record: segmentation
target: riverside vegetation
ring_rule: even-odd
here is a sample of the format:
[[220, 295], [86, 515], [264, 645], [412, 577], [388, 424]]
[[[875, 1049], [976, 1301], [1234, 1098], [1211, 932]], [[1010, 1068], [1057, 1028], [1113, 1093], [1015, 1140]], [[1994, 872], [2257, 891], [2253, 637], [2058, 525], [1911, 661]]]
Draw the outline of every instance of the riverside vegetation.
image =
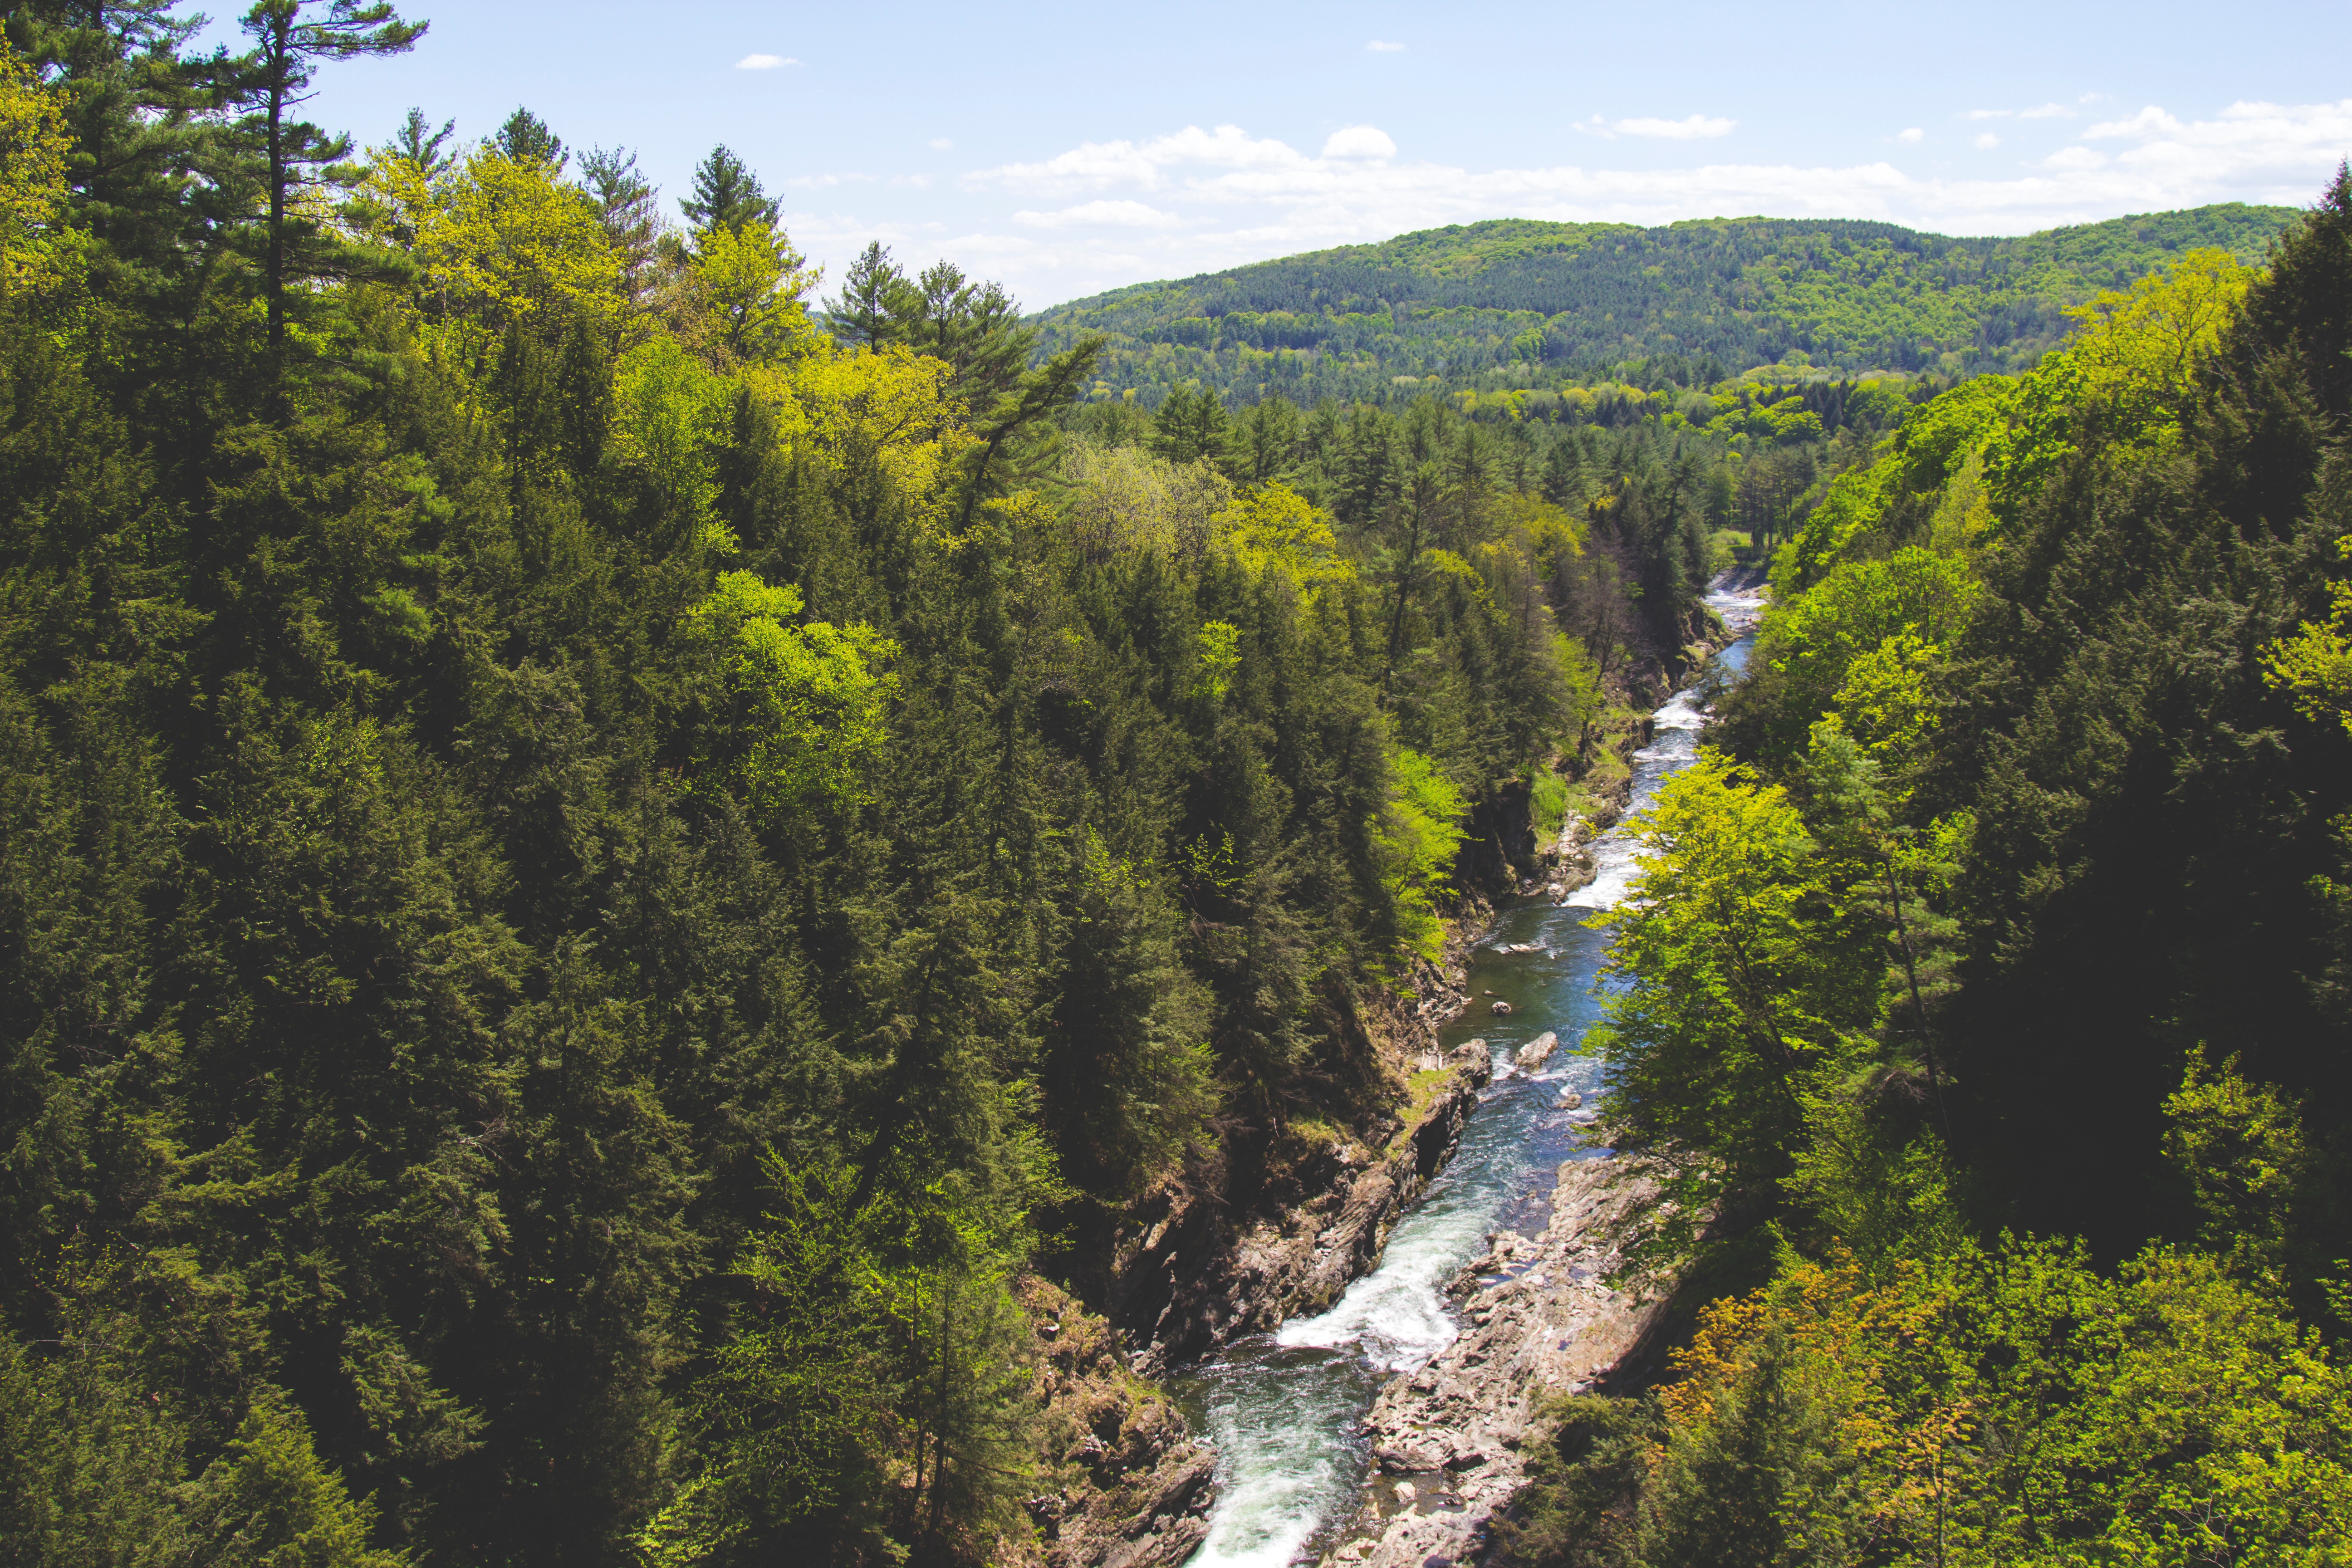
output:
[[1636, 1276], [1676, 1275], [1703, 1306], [1660, 1391], [1565, 1402], [1509, 1550], [1522, 1563], [1633, 1564], [2051, 1563], [2324, 1563], [2352, 1552], [2352, 1299], [2346, 1296], [2352, 802], [2352, 601], [2345, 584], [2352, 351], [2352, 176], [2342, 174], [2254, 270], [2215, 250], [2088, 304], [2070, 342], [2020, 376], [1974, 379], [1916, 408], [1869, 464], [1842, 475], [1772, 562], [1773, 597], [1747, 679], [1723, 696], [1709, 750], [1654, 803], [1634, 899], [1607, 916], [1618, 989], [1590, 1046], [1609, 1066], [1602, 1134], [1660, 1194], [1620, 1229]]
[[[2343, 631], [2326, 598], [2327, 523], [2303, 500], [2341, 416], [2342, 191], [2251, 292], [2221, 260], [2189, 265], [2073, 350], [2019, 384], [1748, 382], [1738, 443], [1673, 411], [1529, 428], [1432, 398], [1373, 407], [1093, 396], [1102, 342], [1046, 343], [998, 289], [872, 251], [823, 300], [752, 170], [715, 149], [672, 223], [626, 152], [572, 146], [525, 110], [478, 143], [417, 113], [371, 150], [300, 118], [336, 61], [406, 51], [423, 29], [380, 3], [262, 0], [214, 55], [163, 0], [10, 5], [0, 71], [0, 1561], [30, 1564], [981, 1562], [1030, 1550], [1024, 1500], [1047, 1483], [1028, 1301], [1103, 1216], [1233, 1131], [1370, 1126], [1403, 1091], [1366, 1059], [1360, 1017], [1439, 944], [1453, 872], [1528, 801], [1540, 827], [1706, 628], [1697, 591], [1743, 533], [1831, 585], [1908, 529], [1960, 540], [1948, 619], [1853, 671], [1793, 657], [1789, 690], [1866, 691], [1817, 746], [1799, 698], [1735, 701], [1731, 728], [1786, 792], [1716, 767], [1710, 787], [1772, 827], [1770, 875], [1801, 1114], [1734, 1084], [1732, 1136], [1648, 1093], [1636, 1056], [1702, 943], [1660, 928], [1622, 1021], [1624, 1142], [1669, 1161], [1736, 1268], [1788, 1237], [1780, 1291], [1709, 1318], [1698, 1389], [1740, 1390], [1784, 1299], [1849, 1302], [1869, 1330], [1971, 1268], [2065, 1281], [2084, 1341], [2145, 1359], [2191, 1304], [2240, 1334], [2248, 1389], [2201, 1380], [2221, 1415], [2328, 1434], [2326, 996], [2254, 990], [2337, 939], [2324, 860]], [[2273, 595], [2210, 600], [2243, 658], [2194, 658], [2209, 729], [2132, 708], [2144, 744], [2210, 737], [2174, 773], [2112, 745], [2077, 758], [2063, 712], [2011, 764], [1998, 703], [2102, 688], [2052, 618], [2126, 601], [2013, 586], [2089, 516], [2137, 542], [2159, 481], [2263, 510], [2180, 557]], [[2068, 1249], [1968, 1251], [1965, 1224], [2032, 1207], [2036, 1152], [2106, 1172], [2074, 1118], [2048, 1142], [1967, 1028], [2162, 1141], [2160, 1077], [2189, 1205], [2219, 1240], [2105, 1275]], [[1570, 1416], [1529, 1551], [1587, 1551], [1671, 1507], [1663, 1454], [1734, 1394]], [[2122, 888], [2068, 926], [2067, 878], [2094, 864], [2149, 875], [2137, 810], [2201, 878], [2230, 847], [2265, 845], [2177, 929]], [[2059, 975], [2058, 931], [2174, 988], [2131, 996], [2132, 1072], [2100, 1066]], [[1851, 1500], [1922, 1429], [1882, 1381], [1889, 1448], [1824, 1404], [1776, 1435]], [[2206, 285], [2228, 297], [2151, 383], [2133, 313]], [[1917, 941], [1921, 1028], [1885, 1013], [1878, 885]], [[1901, 1120], [1920, 1081], [1950, 1097], [1950, 1153]], [[2175, 1210], [2124, 1204], [2094, 1240], [2127, 1252]], [[2209, 602], [2116, 576], [2155, 625]], [[2103, 819], [2032, 770], [2064, 765], [2107, 790]], [[2039, 900], [1993, 917], [2011, 843]], [[1643, 1258], [1667, 1268], [1701, 1237], [1666, 1223]], [[2118, 1132], [2111, 1189], [2154, 1157]], [[2282, 1345], [2303, 1381], [2260, 1383]], [[2116, 680], [2169, 668], [2112, 653]], [[2101, 543], [2078, 572], [2142, 558]]]

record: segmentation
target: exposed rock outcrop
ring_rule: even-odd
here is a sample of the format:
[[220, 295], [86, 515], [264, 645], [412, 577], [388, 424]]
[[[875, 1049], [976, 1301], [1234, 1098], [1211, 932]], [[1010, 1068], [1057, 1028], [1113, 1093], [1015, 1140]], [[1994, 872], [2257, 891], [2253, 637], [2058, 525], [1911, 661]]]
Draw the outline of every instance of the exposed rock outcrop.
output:
[[1476, 1559], [1489, 1521], [1522, 1483], [1525, 1443], [1546, 1399], [1604, 1386], [1624, 1363], [1639, 1356], [1662, 1320], [1664, 1304], [1641, 1301], [1602, 1282], [1618, 1260], [1604, 1238], [1610, 1224], [1639, 1194], [1636, 1186], [1614, 1184], [1616, 1162], [1591, 1158], [1560, 1165], [1549, 1225], [1539, 1238], [1497, 1232], [1488, 1255], [1464, 1270], [1449, 1287], [1467, 1321], [1460, 1337], [1419, 1372], [1398, 1375], [1379, 1394], [1365, 1423], [1374, 1462], [1363, 1510], [1324, 1561], [1331, 1568], [1432, 1568]]
[[1344, 1135], [1309, 1152], [1251, 1209], [1237, 1215], [1211, 1182], [1171, 1183], [1139, 1209], [1115, 1237], [1116, 1320], [1125, 1328], [1138, 1372], [1154, 1377], [1240, 1335], [1272, 1329], [1289, 1317], [1325, 1310], [1354, 1279], [1376, 1266], [1390, 1229], [1405, 1206], [1445, 1165], [1491, 1072], [1491, 1057], [1482, 1044], [1459, 1047], [1440, 1061], [1422, 1058], [1423, 1071], [1442, 1070], [1419, 1115], [1377, 1151]]
[[1214, 1450], [1189, 1435], [1184, 1419], [1167, 1396], [1133, 1375], [1109, 1326], [1049, 1281], [1029, 1276], [1014, 1290], [1031, 1320], [1037, 1365], [1034, 1393], [1043, 1411], [1042, 1458], [1048, 1468], [1026, 1507], [1038, 1534], [1034, 1542], [1003, 1543], [993, 1560], [1018, 1568], [1173, 1568], [1191, 1555], [1205, 1534], [1205, 1518], [1213, 1497]]

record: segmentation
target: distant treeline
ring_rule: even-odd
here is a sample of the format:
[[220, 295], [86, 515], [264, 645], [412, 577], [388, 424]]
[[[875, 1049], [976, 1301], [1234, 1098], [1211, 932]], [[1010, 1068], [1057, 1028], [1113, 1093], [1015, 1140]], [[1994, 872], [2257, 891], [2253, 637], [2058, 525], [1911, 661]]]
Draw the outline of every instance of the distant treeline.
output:
[[1041, 348], [1050, 353], [1090, 332], [1110, 340], [1094, 383], [1097, 395], [1136, 394], [1149, 405], [1181, 381], [1215, 387], [1242, 403], [1276, 389], [1292, 397], [1386, 401], [1434, 375], [1449, 387], [1561, 386], [1614, 374], [1646, 361], [1683, 385], [1709, 384], [1755, 366], [1785, 363], [1961, 374], [2028, 366], [2065, 335], [2068, 309], [2209, 247], [2253, 263], [2293, 216], [2288, 209], [2230, 204], [2000, 238], [1950, 238], [1875, 222], [1746, 218], [1681, 223], [1658, 228], [1501, 219], [1276, 260], [1187, 279], [1134, 286], [1041, 312]]

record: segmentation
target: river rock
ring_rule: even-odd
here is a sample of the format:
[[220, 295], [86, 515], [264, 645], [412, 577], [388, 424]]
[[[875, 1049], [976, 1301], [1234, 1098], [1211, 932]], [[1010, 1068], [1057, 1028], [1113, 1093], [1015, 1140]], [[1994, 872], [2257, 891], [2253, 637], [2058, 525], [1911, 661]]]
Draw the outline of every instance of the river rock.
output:
[[1556, 1032], [1547, 1031], [1521, 1047], [1517, 1054], [1517, 1062], [1522, 1068], [1532, 1069], [1542, 1065], [1558, 1047], [1559, 1041]]
[[1556, 1104], [1558, 1109], [1572, 1110], [1582, 1109], [1583, 1098], [1580, 1093], [1571, 1089], [1562, 1090]]
[[1496, 1000], [1490, 1005], [1490, 1012], [1493, 1016], [1501, 1016], [1511, 1015], [1514, 1010], [1512, 1005], [1506, 1001]]
[[1531, 1262], [1517, 1277], [1479, 1287], [1478, 1264], [1456, 1279], [1453, 1289], [1471, 1292], [1461, 1307], [1470, 1322], [1456, 1340], [1423, 1369], [1392, 1378], [1373, 1404], [1364, 1428], [1386, 1490], [1399, 1475], [1453, 1477], [1449, 1493], [1433, 1480], [1419, 1485], [1414, 1501], [1385, 1510], [1369, 1506], [1325, 1561], [1370, 1568], [1422, 1568], [1433, 1563], [1466, 1563], [1480, 1560], [1488, 1523], [1523, 1482], [1525, 1444], [1543, 1405], [1558, 1394], [1591, 1390], [1643, 1349], [1660, 1327], [1664, 1304], [1642, 1302], [1601, 1282], [1618, 1261], [1605, 1232], [1643, 1189], [1620, 1181], [1618, 1162], [1607, 1158], [1565, 1162], [1559, 1169], [1551, 1220], [1540, 1238], [1497, 1232], [1482, 1264]]

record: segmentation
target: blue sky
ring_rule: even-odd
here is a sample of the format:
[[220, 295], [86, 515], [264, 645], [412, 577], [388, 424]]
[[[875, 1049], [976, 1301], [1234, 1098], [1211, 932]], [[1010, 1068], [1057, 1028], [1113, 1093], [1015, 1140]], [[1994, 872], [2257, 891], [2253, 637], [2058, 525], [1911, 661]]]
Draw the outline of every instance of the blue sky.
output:
[[1031, 308], [1120, 285], [1450, 223], [1507, 216], [1645, 222], [1737, 214], [1873, 217], [1953, 234], [2005, 233], [2229, 199], [2306, 204], [2352, 142], [2352, 5], [828, 5], [416, 1], [403, 11], [432, 24], [415, 55], [327, 68], [316, 117], [380, 142], [412, 103], [476, 138], [526, 103], [572, 144], [628, 145], [673, 198], [714, 142], [731, 145], [782, 198], [793, 239], [836, 281], [848, 257], [877, 237], [916, 266], [941, 256], [1005, 284]]

